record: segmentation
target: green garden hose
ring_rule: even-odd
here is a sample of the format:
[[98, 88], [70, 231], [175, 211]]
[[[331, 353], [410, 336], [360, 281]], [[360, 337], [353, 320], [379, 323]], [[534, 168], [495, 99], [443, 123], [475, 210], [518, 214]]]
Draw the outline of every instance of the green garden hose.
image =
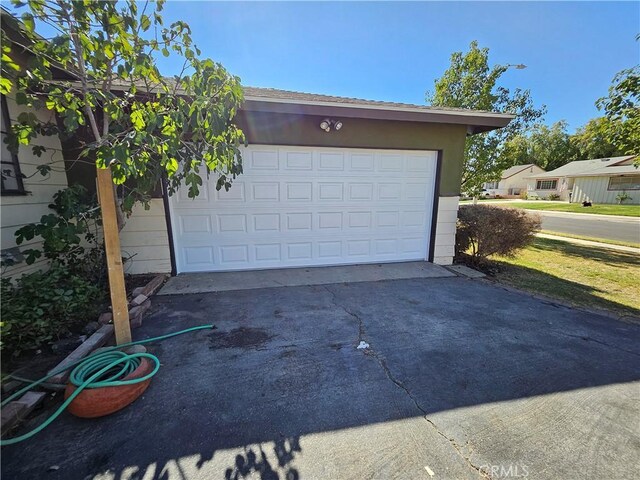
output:
[[[160, 361], [154, 354], [142, 353], [127, 354], [118, 350], [126, 347], [164, 340], [179, 335], [199, 330], [216, 328], [212, 325], [203, 325], [172, 333], [139, 341], [131, 342], [106, 349], [102, 351], [75, 362], [65, 367], [54, 371], [42, 378], [29, 384], [3, 400], [0, 406], [4, 407], [7, 403], [21, 396], [28, 391], [46, 382], [46, 380], [60, 373], [73, 368], [70, 377], [70, 382], [78, 388], [61, 404], [59, 408], [37, 427], [26, 434], [10, 439], [0, 440], [0, 446], [12, 445], [31, 438], [52, 423], [84, 389], [128, 385], [146, 381], [156, 374], [160, 367]], [[150, 373], [142, 377], [124, 381], [118, 379], [126, 377], [139, 366], [142, 358], [147, 358], [154, 363], [154, 368]]]

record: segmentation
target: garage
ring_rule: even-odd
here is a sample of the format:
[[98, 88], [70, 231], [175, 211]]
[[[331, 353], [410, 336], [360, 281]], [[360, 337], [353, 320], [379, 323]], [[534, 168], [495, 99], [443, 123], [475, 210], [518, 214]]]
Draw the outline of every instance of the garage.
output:
[[243, 106], [237, 111], [234, 121], [243, 132], [248, 146], [243, 148], [243, 173], [236, 178], [229, 192], [215, 190], [216, 177], [205, 181], [198, 198], [189, 199], [186, 191], [169, 192], [165, 187], [145, 207], [134, 210], [121, 233], [121, 248], [129, 273], [167, 272], [173, 275], [194, 272], [215, 272], [411, 261], [427, 261], [442, 265], [453, 264], [456, 226], [466, 137], [506, 126], [514, 116], [506, 114], [368, 100], [245, 86]]
[[437, 152], [428, 151], [252, 145], [243, 151], [244, 172], [234, 183], [230, 191], [216, 191], [213, 178], [195, 200], [188, 198], [185, 191], [180, 191], [170, 199], [171, 219], [177, 272], [222, 271], [423, 260], [428, 259], [436, 178]]

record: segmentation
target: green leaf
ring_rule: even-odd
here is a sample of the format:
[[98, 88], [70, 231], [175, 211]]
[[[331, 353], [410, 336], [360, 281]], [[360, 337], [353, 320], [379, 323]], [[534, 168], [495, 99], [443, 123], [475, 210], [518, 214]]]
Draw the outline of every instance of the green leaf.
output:
[[114, 58], [113, 47], [110, 43], [105, 43], [104, 46], [103, 51], [106, 57], [106, 58], [110, 60]]
[[178, 168], [178, 161], [174, 158], [170, 158], [167, 163], [166, 165], [166, 169], [167, 173], [170, 177], [174, 175], [177, 172]]
[[31, 33], [33, 32], [35, 28], [35, 24], [34, 20], [33, 15], [27, 12], [26, 12], [22, 14], [21, 18], [22, 22], [24, 25], [27, 32]]
[[5, 77], [1, 77], [3, 78], [0, 78], [0, 93], [3, 95], [9, 95], [12, 89], [12, 84], [11, 80]]
[[140, 20], [140, 24], [143, 31], [147, 31], [151, 25], [151, 21], [149, 17], [146, 15], [142, 15]]
[[142, 111], [140, 110], [135, 110], [131, 113], [130, 117], [134, 127], [137, 131], [141, 131], [144, 130], [145, 126], [144, 115]]

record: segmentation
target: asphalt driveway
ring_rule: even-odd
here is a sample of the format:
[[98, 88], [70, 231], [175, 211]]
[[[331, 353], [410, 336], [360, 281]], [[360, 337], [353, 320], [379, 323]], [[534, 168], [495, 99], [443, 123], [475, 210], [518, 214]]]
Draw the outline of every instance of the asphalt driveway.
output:
[[[172, 339], [148, 347], [162, 360], [162, 368], [143, 397], [121, 412], [99, 420], [78, 420], [67, 413], [31, 441], [2, 449], [2, 479], [227, 479], [246, 478], [279, 479], [451, 478], [620, 479], [637, 477], [640, 453], [640, 326], [546, 303], [490, 284], [456, 277], [290, 287], [155, 297], [151, 315], [134, 335], [139, 339], [211, 322], [218, 328]], [[356, 349], [363, 340], [370, 348]]]

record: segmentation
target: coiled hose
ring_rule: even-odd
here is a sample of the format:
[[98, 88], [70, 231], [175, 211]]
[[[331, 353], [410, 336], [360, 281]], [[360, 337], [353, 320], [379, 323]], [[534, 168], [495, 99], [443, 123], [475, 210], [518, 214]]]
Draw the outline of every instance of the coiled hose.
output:
[[[169, 338], [198, 330], [215, 328], [214, 325], [201, 325], [165, 335], [128, 343], [109, 348], [54, 371], [42, 378], [29, 384], [3, 400], [0, 406], [4, 407], [9, 402], [21, 396], [28, 391], [44, 383], [50, 378], [60, 373], [73, 368], [69, 378], [71, 383], [78, 388], [61, 404], [59, 408], [37, 427], [29, 432], [15, 438], [0, 440], [0, 446], [4, 446], [19, 443], [32, 437], [51, 424], [84, 389], [128, 385], [143, 382], [154, 376], [160, 368], [160, 361], [155, 355], [147, 353], [140, 353], [128, 354], [118, 350], [126, 347], [165, 340]], [[119, 379], [126, 377], [140, 365], [142, 358], [148, 358], [154, 365], [153, 371], [142, 377], [124, 381]]]

